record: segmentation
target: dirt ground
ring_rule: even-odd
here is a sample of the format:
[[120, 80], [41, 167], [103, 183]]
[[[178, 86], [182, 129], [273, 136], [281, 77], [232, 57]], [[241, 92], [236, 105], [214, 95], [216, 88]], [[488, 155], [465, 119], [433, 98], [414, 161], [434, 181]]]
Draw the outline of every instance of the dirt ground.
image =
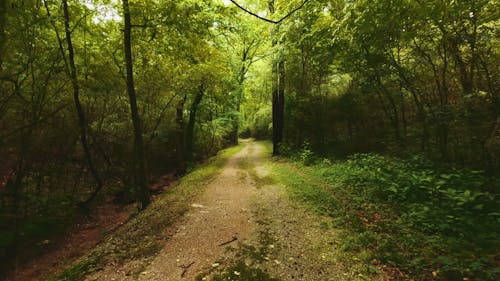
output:
[[346, 268], [337, 260], [336, 235], [332, 227], [327, 227], [328, 221], [291, 202], [282, 187], [270, 179], [262, 144], [250, 141], [245, 141], [243, 150], [230, 159], [222, 171], [209, 185], [206, 190], [191, 206], [191, 210], [171, 227], [170, 232], [165, 234], [168, 238], [160, 252], [139, 275], [130, 274], [135, 266], [133, 261], [122, 265], [112, 265], [87, 277], [87, 281], [96, 280], [359, 280], [355, 268]]
[[42, 280], [51, 274], [61, 271], [67, 261], [78, 257], [89, 251], [97, 245], [102, 239], [104, 233], [111, 232], [129, 219], [131, 211], [119, 206], [114, 205], [112, 202], [106, 202], [92, 212], [91, 217], [83, 218], [74, 226], [61, 238], [54, 241], [50, 241], [45, 252], [27, 263], [20, 266], [6, 277], [5, 281], [17, 281]]
[[[305, 280], [370, 280], [382, 278], [367, 277], [359, 274], [359, 263], [346, 261], [337, 248], [339, 236], [331, 225], [331, 218], [323, 218], [288, 197], [286, 188], [273, 180], [270, 155], [263, 143], [246, 140], [243, 144], [243, 149], [229, 159], [218, 175], [205, 186], [204, 191], [193, 200], [186, 200], [189, 211], [160, 232], [161, 238], [160, 251], [152, 253], [151, 256], [122, 263], [112, 261], [86, 277], [86, 281], [138, 280], [145, 281], [153, 280]], [[45, 257], [36, 261], [9, 280], [38, 280], [47, 274], [47, 269], [53, 266], [54, 270], [62, 268], [67, 259], [93, 248], [99, 239], [85, 239], [85, 235], [93, 235], [96, 228], [89, 227], [88, 231], [81, 231], [69, 239], [68, 247], [64, 246]], [[120, 212], [110, 218], [117, 221], [105, 225], [111, 226], [122, 223], [128, 216]], [[167, 205], [154, 212], [165, 212], [165, 217], [173, 206]], [[128, 245], [134, 245], [134, 241], [126, 241]], [[76, 249], [70, 245], [79, 245]]]

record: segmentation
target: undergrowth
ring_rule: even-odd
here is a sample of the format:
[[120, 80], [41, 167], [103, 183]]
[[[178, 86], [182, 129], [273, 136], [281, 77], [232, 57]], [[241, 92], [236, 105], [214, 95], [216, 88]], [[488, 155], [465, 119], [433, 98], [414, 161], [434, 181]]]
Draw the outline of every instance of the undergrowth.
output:
[[500, 219], [498, 195], [500, 179], [486, 176], [483, 172], [449, 168], [443, 171], [424, 159], [417, 157], [405, 160], [373, 154], [356, 154], [345, 160], [335, 162], [331, 160], [311, 161], [311, 152], [302, 153], [294, 160], [277, 158], [272, 165], [274, 176], [287, 187], [293, 198], [298, 199], [321, 214], [331, 216], [336, 226], [345, 230], [342, 248], [347, 252], [357, 252], [359, 258], [401, 278], [421, 280], [500, 280], [499, 259], [499, 241]]
[[[145, 210], [137, 215], [128, 222], [110, 234], [95, 248], [85, 256], [71, 263], [61, 275], [49, 277], [49, 280], [63, 280], [70, 281], [83, 280], [87, 275], [104, 268], [107, 264], [114, 263], [122, 264], [128, 261], [143, 259], [153, 256], [162, 248], [162, 240], [168, 226], [189, 209], [189, 204], [195, 196], [201, 193], [208, 182], [214, 178], [226, 163], [229, 158], [241, 150], [242, 146], [240, 145], [222, 151], [216, 156], [181, 179], [179, 183], [161, 195]], [[139, 271], [130, 273], [136, 275], [141, 272]]]

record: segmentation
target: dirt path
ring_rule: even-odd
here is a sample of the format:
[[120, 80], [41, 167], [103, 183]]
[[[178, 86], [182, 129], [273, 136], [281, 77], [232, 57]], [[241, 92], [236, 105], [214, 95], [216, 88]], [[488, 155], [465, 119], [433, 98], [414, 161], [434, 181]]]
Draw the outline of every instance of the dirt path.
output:
[[90, 276], [85, 280], [323, 280], [354, 280], [358, 278], [353, 267], [346, 271], [336, 259], [335, 233], [330, 228], [325, 226], [328, 222], [293, 204], [286, 195], [284, 189], [271, 180], [266, 167], [262, 144], [246, 140], [243, 150], [230, 159], [220, 175], [211, 182], [204, 193], [191, 206], [191, 210], [181, 219], [172, 226], [164, 247], [139, 276], [130, 274], [130, 268], [135, 267], [133, 262], [120, 266], [110, 266]]
[[224, 244], [233, 241], [246, 241], [253, 231], [255, 223], [251, 220], [250, 206], [251, 198], [256, 190], [238, 167], [238, 163], [242, 158], [252, 157], [248, 144], [243, 150], [230, 160], [222, 172], [210, 185], [197, 202], [191, 205], [192, 209], [187, 215], [183, 221], [176, 225], [176, 232], [159, 255], [141, 276], [140, 280], [179, 280], [181, 276], [191, 281], [203, 271], [211, 267], [216, 259], [225, 252]]

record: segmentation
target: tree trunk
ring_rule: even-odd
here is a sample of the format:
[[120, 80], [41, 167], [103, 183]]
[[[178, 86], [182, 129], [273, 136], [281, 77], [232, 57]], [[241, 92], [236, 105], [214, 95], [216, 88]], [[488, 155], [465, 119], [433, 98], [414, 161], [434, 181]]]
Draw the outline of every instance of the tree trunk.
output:
[[[9, 211], [13, 219], [10, 223], [9, 227], [14, 235], [11, 243], [6, 247], [6, 254], [11, 258], [9, 261], [14, 268], [18, 268], [20, 255], [19, 249], [21, 242], [21, 235], [20, 231], [22, 220], [24, 216], [21, 207], [23, 191], [23, 182], [26, 175], [29, 174], [30, 157], [30, 152], [33, 127], [26, 127], [20, 131], [20, 140], [18, 147], [17, 163], [13, 174], [16, 177], [8, 181], [6, 186], [7, 190], [12, 197], [12, 205]], [[23, 113], [25, 121], [30, 119], [31, 112], [28, 110]]]
[[278, 113], [276, 117], [277, 117], [278, 124], [277, 133], [277, 140], [278, 144], [281, 144], [283, 140], [284, 124], [284, 116], [285, 94], [285, 63], [281, 57], [280, 60], [278, 64], [278, 102], [277, 106]]
[[[273, 155], [280, 155], [279, 147], [283, 139], [284, 117], [284, 103], [285, 81], [285, 75], [284, 62], [279, 53], [278, 57], [274, 60], [272, 68], [273, 77], [272, 92], [272, 113], [273, 135]], [[279, 25], [275, 28], [274, 32], [277, 33], [279, 32]], [[276, 40], [273, 40], [273, 48], [278, 44]]]
[[272, 71], [272, 80], [273, 78], [272, 85], [272, 118], [273, 136], [272, 141], [273, 139], [273, 155], [279, 155], [279, 140], [278, 136], [279, 126], [278, 114], [279, 92], [278, 87], [279, 87], [277, 62], [273, 62]]
[[102, 189], [103, 185], [102, 181], [94, 165], [87, 139], [87, 125], [83, 108], [79, 96], [79, 86], [76, 67], [74, 59], [74, 50], [71, 36], [71, 32], [69, 24], [70, 18], [68, 7], [67, 0], [62, 0], [64, 15], [64, 22], [69, 58], [69, 74], [71, 79], [73, 90], [73, 97], [77, 114], [80, 133], [80, 140], [85, 156], [88, 168], [96, 182], [97, 186], [92, 195], [86, 200], [80, 204], [83, 208], [87, 208], [89, 203], [97, 196], [98, 192]]
[[185, 173], [187, 168], [186, 161], [185, 137], [183, 112], [184, 114], [184, 106], [188, 95], [184, 95], [183, 99], [177, 104], [176, 111], [176, 125], [177, 123], [176, 132], [176, 152], [177, 160], [178, 164], [177, 175], [181, 175]]
[[[241, 62], [242, 64], [237, 80], [238, 84], [237, 94], [236, 109], [237, 114], [240, 114], [239, 113], [241, 109], [241, 103], [243, 98], [244, 90], [244, 86], [245, 76], [248, 70], [245, 64], [247, 63], [249, 49], [250, 47], [244, 49]], [[236, 115], [233, 127], [234, 127], [234, 131], [232, 136], [232, 140], [233, 144], [237, 145], [238, 144], [239, 132], [239, 116], [240, 115]]]
[[283, 138], [284, 116], [284, 101], [285, 83], [284, 62], [280, 59], [278, 62], [273, 64], [273, 76], [272, 103], [272, 108], [273, 138], [273, 155], [280, 155], [279, 147], [282, 142]]
[[2, 68], [3, 56], [5, 45], [5, 27], [6, 23], [7, 7], [7, 0], [4, 0], [0, 1], [0, 71]]
[[122, 0], [124, 20], [124, 45], [126, 68], [126, 74], [127, 94], [128, 94], [132, 120], [134, 129], [134, 156], [133, 160], [134, 172], [134, 182], [136, 186], [139, 201], [140, 201], [142, 209], [146, 208], [150, 201], [149, 192], [147, 188], [147, 181], [145, 169], [145, 162], [143, 140], [142, 131], [142, 127], [137, 104], [134, 82], [133, 71], [133, 65], [131, 43], [131, 23], [129, 5], [128, 0]]
[[190, 109], [190, 114], [186, 134], [186, 157], [188, 164], [192, 164], [194, 157], [193, 158], [194, 142], [194, 132], [196, 120], [196, 116], [199, 105], [204, 95], [204, 84], [201, 84], [197, 93], [194, 99]]
[[[273, 145], [273, 155], [280, 155], [279, 149], [283, 136], [284, 91], [284, 62], [283, 62], [280, 54], [278, 54], [273, 61], [272, 70], [272, 107]], [[269, 1], [269, 10], [271, 15], [275, 13], [274, 1]], [[274, 32], [273, 36], [276, 37], [279, 32], [279, 25], [277, 25], [272, 32]], [[272, 47], [275, 48], [278, 43], [277, 39], [273, 39], [272, 43]]]
[[13, 218], [11, 225], [14, 236], [10, 244], [6, 248], [6, 252], [9, 257], [11, 257], [10, 261], [15, 268], [18, 266], [18, 262], [20, 241], [20, 223], [22, 216], [20, 213], [20, 207], [22, 191], [22, 184], [24, 177], [25, 167], [24, 150], [24, 146], [25, 141], [21, 141], [23, 142], [17, 165], [15, 174], [16, 174], [15, 180], [8, 182], [6, 187], [8, 191], [12, 196], [12, 205], [10, 211]]

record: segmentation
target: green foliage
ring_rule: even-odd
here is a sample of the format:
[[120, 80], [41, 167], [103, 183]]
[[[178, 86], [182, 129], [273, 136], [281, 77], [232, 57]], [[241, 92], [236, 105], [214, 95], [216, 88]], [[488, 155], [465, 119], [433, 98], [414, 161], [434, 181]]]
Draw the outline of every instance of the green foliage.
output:
[[[420, 159], [405, 161], [369, 154], [354, 155], [345, 163], [315, 162], [325, 154], [349, 154], [355, 152], [386, 152], [391, 155], [423, 154], [437, 162], [487, 170], [488, 175], [498, 174], [500, 149], [498, 108], [499, 36], [498, 1], [484, 1], [324, 0], [310, 1], [275, 28], [220, 0], [131, 1], [133, 62], [138, 104], [144, 137], [147, 174], [153, 177], [182, 168], [186, 134], [193, 135], [195, 160], [204, 159], [237, 140], [238, 135], [269, 139], [272, 133], [271, 92], [276, 83], [272, 65], [278, 60], [285, 61], [285, 137], [282, 152], [292, 155], [317, 177], [338, 188], [335, 192], [336, 200], [328, 199], [333, 189], [319, 184], [321, 192], [306, 188], [296, 192], [325, 212], [335, 214], [342, 205], [349, 225], [364, 234], [349, 244], [367, 243], [385, 254], [378, 259], [430, 276], [419, 264], [432, 265], [463, 276], [491, 267], [489, 254], [482, 259], [464, 258], [467, 250], [474, 255], [491, 246], [492, 232], [486, 226], [498, 226], [497, 183], [481, 173], [456, 169], [441, 170]], [[51, 229], [61, 232], [65, 211], [92, 194], [94, 184], [79, 143], [80, 135], [75, 117], [71, 85], [66, 69], [67, 59], [61, 6], [58, 1], [27, 0], [23, 1], [3, 0], [0, 5], [0, 174], [1, 227], [8, 229], [0, 235], [0, 255], [7, 244], [15, 240], [11, 234], [31, 233], [24, 243], [26, 249], [38, 237], [48, 237]], [[133, 137], [125, 91], [121, 12], [118, 0], [69, 1], [71, 33], [90, 150], [95, 166], [106, 184], [119, 181], [121, 189], [133, 186]], [[301, 0], [276, 0], [271, 17], [278, 18], [301, 4]], [[266, 1], [244, 1], [255, 11], [268, 10]], [[192, 107], [201, 87], [204, 97], [197, 108]], [[186, 132], [187, 117], [196, 112], [190, 131]], [[422, 259], [408, 247], [427, 251]], [[383, 235], [373, 230], [379, 228], [394, 235]], [[466, 250], [442, 254], [457, 247]], [[298, 179], [299, 175], [290, 174], [290, 179]]]
[[[378, 151], [401, 155], [408, 153], [422, 153], [436, 161], [452, 162], [493, 173], [499, 170], [498, 157], [500, 150], [498, 139], [492, 137], [498, 130], [498, 99], [494, 93], [499, 92], [497, 79], [490, 74], [498, 72], [498, 41], [495, 37], [499, 20], [498, 13], [492, 12], [499, 6], [493, 1], [415, 1], [364, 0], [360, 1], [314, 1], [298, 12], [293, 21], [287, 21], [280, 26], [280, 37], [285, 39], [276, 53], [286, 61], [286, 143], [299, 150], [304, 140], [308, 140], [315, 149], [324, 151], [333, 146], [349, 153]], [[288, 1], [285, 6], [292, 7], [300, 1]]]
[[314, 153], [313, 152], [310, 148], [310, 144], [308, 142], [304, 142], [302, 146], [302, 148], [300, 152], [300, 158], [303, 164], [307, 166], [311, 165], [313, 161], [314, 157]]
[[266, 139], [270, 137], [272, 132], [271, 107], [267, 105], [262, 107], [256, 112], [247, 118], [245, 125], [244, 130], [248, 130], [248, 135], [260, 139]]
[[309, 167], [274, 164], [274, 170], [295, 196], [319, 212], [332, 216], [336, 226], [348, 229], [342, 246], [344, 250], [356, 252], [363, 251], [367, 262], [395, 266], [413, 278], [422, 279], [436, 278], [442, 280], [455, 280], [463, 278], [471, 278], [475, 280], [495, 280], [499, 277], [495, 264], [499, 247], [497, 236], [500, 227], [498, 194], [496, 192], [500, 186], [498, 179], [485, 176], [483, 172], [448, 168], [441, 171], [422, 157], [415, 157], [409, 161], [372, 154], [356, 154], [345, 161], [332, 164], [325, 161]]
[[[61, 1], [15, 1], [7, 0], [0, 3], [0, 160], [0, 259], [11, 259], [5, 249], [17, 242], [17, 261], [32, 256], [33, 244], [56, 237], [71, 223], [77, 204], [89, 198], [96, 186], [80, 143], [80, 132], [74, 106], [72, 84], [67, 72], [68, 52], [64, 35], [64, 20]], [[237, 98], [234, 92], [240, 58], [226, 55], [231, 48], [244, 46], [243, 41], [234, 42], [224, 40], [222, 34], [235, 38], [258, 33], [252, 28], [261, 29], [258, 25], [247, 25], [249, 33], [229, 29], [227, 17], [236, 15], [219, 1], [169, 0], [155, 1], [129, 1], [132, 25], [132, 48], [135, 86], [144, 142], [144, 152], [148, 179], [171, 173], [177, 173], [184, 165], [180, 151], [185, 145], [186, 126], [191, 107], [199, 88], [203, 85], [204, 95], [194, 122], [194, 149], [197, 161], [206, 159], [228, 145], [232, 136], [231, 126], [235, 118]], [[122, 6], [119, 1], [91, 0], [87, 1], [69, 1], [69, 17], [80, 96], [87, 130], [87, 139], [94, 166], [104, 182], [103, 193], [110, 197], [125, 193], [133, 199], [137, 196], [134, 181], [134, 138], [129, 106], [125, 93], [125, 66], [123, 50], [123, 35]], [[230, 24], [237, 29], [243, 26], [242, 22], [236, 21]], [[252, 54], [256, 56], [255, 50], [263, 44], [257, 44], [252, 49]]]

